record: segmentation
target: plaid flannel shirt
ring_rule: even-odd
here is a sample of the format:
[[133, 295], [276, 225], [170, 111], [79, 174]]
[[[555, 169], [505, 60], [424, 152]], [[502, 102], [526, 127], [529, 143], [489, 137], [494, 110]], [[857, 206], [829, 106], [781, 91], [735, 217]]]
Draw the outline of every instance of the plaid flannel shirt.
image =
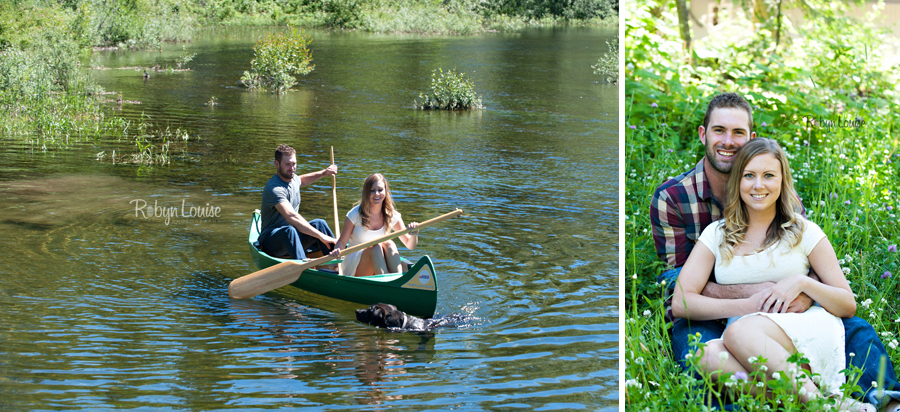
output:
[[703, 230], [711, 223], [721, 219], [723, 208], [714, 197], [704, 173], [704, 160], [702, 159], [693, 169], [663, 183], [655, 192], [650, 205], [652, 233], [658, 256], [672, 267], [681, 267], [686, 261]]

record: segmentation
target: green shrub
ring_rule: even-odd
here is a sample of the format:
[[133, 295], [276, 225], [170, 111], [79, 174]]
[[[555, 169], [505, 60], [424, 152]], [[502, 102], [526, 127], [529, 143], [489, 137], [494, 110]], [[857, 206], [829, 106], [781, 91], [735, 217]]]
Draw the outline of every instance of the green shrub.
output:
[[357, 0], [324, 0], [322, 10], [327, 13], [326, 24], [330, 26], [348, 28], [358, 28], [361, 20], [362, 6], [365, 1]]
[[412, 0], [374, 0], [364, 11], [358, 24], [360, 29], [372, 32], [396, 32], [434, 34], [471, 34], [483, 32], [484, 19], [475, 11], [475, 7], [466, 0], [450, 0], [443, 2], [423, 2]]
[[604, 19], [618, 15], [618, 0], [483, 0], [478, 4], [485, 16], [494, 15], [512, 15], [536, 19], [552, 16], [568, 20], [574, 19], [583, 20], [598, 18]]
[[185, 47], [183, 45], [183, 52], [176, 60], [177, 68], [180, 69], [187, 66], [187, 63], [191, 62], [196, 56], [196, 53], [188, 54]]
[[457, 73], [451, 69], [446, 72], [439, 68], [432, 72], [431, 90], [430, 94], [419, 94], [419, 98], [423, 102], [415, 101], [416, 108], [427, 110], [466, 110], [472, 108], [482, 108], [481, 99], [475, 92], [473, 83], [465, 77], [465, 73]]
[[304, 75], [314, 70], [315, 66], [311, 64], [312, 59], [308, 45], [312, 40], [311, 36], [304, 36], [302, 31], [292, 27], [288, 33], [268, 34], [257, 42], [254, 48], [255, 57], [251, 62], [251, 70], [244, 72], [241, 81], [245, 86], [251, 89], [257, 88], [272, 89], [277, 92], [281, 92], [293, 86], [296, 82], [295, 75]]
[[608, 41], [606, 42], [609, 50], [609, 52], [599, 59], [597, 65], [591, 66], [594, 69], [594, 73], [603, 77], [608, 83], [618, 79], [619, 75], [619, 39], [617, 34], [612, 43]]

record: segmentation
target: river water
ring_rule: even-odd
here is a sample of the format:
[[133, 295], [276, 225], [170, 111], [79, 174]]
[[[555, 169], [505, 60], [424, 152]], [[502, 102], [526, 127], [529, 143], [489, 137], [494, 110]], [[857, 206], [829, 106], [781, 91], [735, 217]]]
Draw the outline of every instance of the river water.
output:
[[[617, 410], [618, 395], [618, 92], [591, 71], [615, 30], [569, 28], [464, 37], [430, 37], [311, 31], [315, 69], [285, 95], [246, 91], [236, 83], [249, 64], [255, 39], [271, 29], [222, 29], [203, 32], [191, 44], [165, 45], [161, 51], [94, 53], [92, 65], [111, 69], [92, 71], [103, 86], [134, 103], [108, 104], [115, 114], [132, 120], [145, 116], [159, 126], [187, 130], [189, 141], [173, 144], [168, 165], [141, 166], [122, 162], [136, 149], [130, 139], [101, 138], [42, 153], [9, 141], [0, 146], [0, 308], [4, 320], [0, 333], [0, 409], [37, 410], [105, 409], [200, 410], [293, 408], [306, 409]], [[437, 316], [462, 315], [467, 321], [427, 333], [389, 332], [356, 322], [353, 304], [297, 291], [278, 291], [242, 301], [227, 297], [228, 281], [256, 270], [248, 256], [246, 239], [250, 216], [260, 204], [260, 190], [274, 171], [272, 152], [282, 142], [298, 150], [298, 174], [327, 167], [331, 145], [338, 165], [337, 192], [341, 217], [355, 203], [366, 174], [380, 172], [388, 178], [404, 221], [423, 221], [460, 207], [465, 216], [422, 230], [417, 251], [400, 250], [410, 260], [427, 253], [434, 260], [439, 288]], [[412, 101], [429, 87], [432, 69], [463, 71], [483, 97], [485, 109], [459, 113], [417, 111]], [[302, 189], [301, 215], [332, 220], [330, 179]], [[188, 72], [143, 72], [120, 67], [170, 65], [185, 51], [196, 54]], [[169, 218], [146, 216], [134, 209], [138, 201], [180, 211]], [[184, 217], [181, 207], [219, 208], [217, 217]]]

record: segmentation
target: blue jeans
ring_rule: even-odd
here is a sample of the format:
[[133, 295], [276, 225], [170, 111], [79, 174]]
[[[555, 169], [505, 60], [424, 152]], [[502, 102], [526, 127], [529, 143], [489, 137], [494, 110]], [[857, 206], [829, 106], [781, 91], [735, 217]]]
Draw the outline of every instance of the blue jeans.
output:
[[[865, 393], [853, 392], [854, 397], [874, 405], [880, 409], [892, 398], [900, 401], [900, 388], [895, 371], [883, 345], [873, 327], [863, 319], [855, 317], [842, 319], [845, 330], [845, 354], [846, 364], [856, 366], [862, 370], [858, 383]], [[726, 325], [718, 321], [690, 321], [686, 319], [676, 319], [672, 329], [672, 351], [682, 368], [686, 370], [685, 355], [690, 352], [689, 335], [695, 333], [701, 333], [699, 341], [704, 342], [721, 337]], [[884, 381], [884, 398], [878, 398], [879, 390], [872, 387], [872, 382], [877, 382], [879, 361], [881, 356], [887, 357]], [[671, 292], [673, 290], [681, 268], [674, 268], [664, 272], [658, 277], [658, 281], [665, 280]], [[852, 352], [855, 356], [851, 357]]]
[[[723, 322], [716, 320], [696, 321], [680, 318], [676, 318], [671, 329], [672, 350], [675, 358], [681, 366], [683, 370], [687, 370], [686, 355], [691, 352], [690, 341], [689, 336], [693, 334], [700, 334], [698, 342], [704, 343], [714, 339], [721, 338], [726, 326]], [[674, 289], [681, 267], [668, 270], [664, 272], [657, 278], [660, 282], [665, 280], [670, 293], [674, 292]]]
[[[282, 256], [289, 256], [293, 259], [306, 259], [307, 254], [318, 251], [323, 254], [327, 254], [332, 250], [332, 246], [326, 244], [317, 238], [301, 233], [294, 226], [288, 225], [287, 226], [273, 227], [264, 229], [260, 234], [258, 240], [262, 251], [271, 256], [279, 257]], [[308, 223], [320, 232], [329, 236], [334, 237], [333, 233], [326, 222], [322, 219], [314, 219]]]
[[[880, 409], [891, 398], [900, 401], [900, 384], [897, 380], [897, 375], [883, 345], [873, 327], [863, 319], [855, 317], [842, 319], [845, 330], [845, 353], [846, 364], [858, 367], [862, 370], [858, 383], [865, 393], [854, 392], [854, 396], [874, 405]], [[879, 390], [872, 387], [872, 382], [877, 382], [879, 362], [882, 355], [886, 357], [886, 367], [884, 379], [884, 398], [877, 398]], [[852, 352], [855, 356], [851, 357]]]

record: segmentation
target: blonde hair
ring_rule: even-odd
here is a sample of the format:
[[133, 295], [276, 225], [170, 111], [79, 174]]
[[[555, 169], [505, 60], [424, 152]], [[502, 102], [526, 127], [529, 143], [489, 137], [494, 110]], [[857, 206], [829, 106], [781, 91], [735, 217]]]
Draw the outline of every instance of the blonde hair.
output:
[[375, 183], [379, 181], [383, 181], [385, 188], [385, 196], [382, 202], [382, 212], [384, 219], [385, 234], [391, 233], [391, 222], [396, 209], [392, 197], [389, 184], [385, 177], [377, 172], [368, 176], [365, 180], [362, 189], [362, 195], [361, 199], [358, 203], [362, 226], [369, 228], [369, 218], [370, 220], [369, 209], [370, 202], [369, 200], [371, 191]]
[[776, 215], [767, 230], [764, 243], [755, 250], [758, 252], [785, 240], [791, 249], [801, 241], [804, 223], [797, 211], [801, 206], [795, 191], [788, 161], [784, 151], [775, 140], [764, 138], [756, 138], [744, 145], [738, 152], [726, 185], [726, 196], [727, 202], [723, 212], [724, 224], [722, 228], [724, 236], [720, 249], [721, 255], [726, 262], [734, 256], [734, 248], [743, 241], [748, 225], [748, 214], [746, 206], [740, 195], [740, 185], [744, 170], [749, 162], [758, 155], [770, 154], [780, 162], [782, 171], [781, 193], [776, 202]]

